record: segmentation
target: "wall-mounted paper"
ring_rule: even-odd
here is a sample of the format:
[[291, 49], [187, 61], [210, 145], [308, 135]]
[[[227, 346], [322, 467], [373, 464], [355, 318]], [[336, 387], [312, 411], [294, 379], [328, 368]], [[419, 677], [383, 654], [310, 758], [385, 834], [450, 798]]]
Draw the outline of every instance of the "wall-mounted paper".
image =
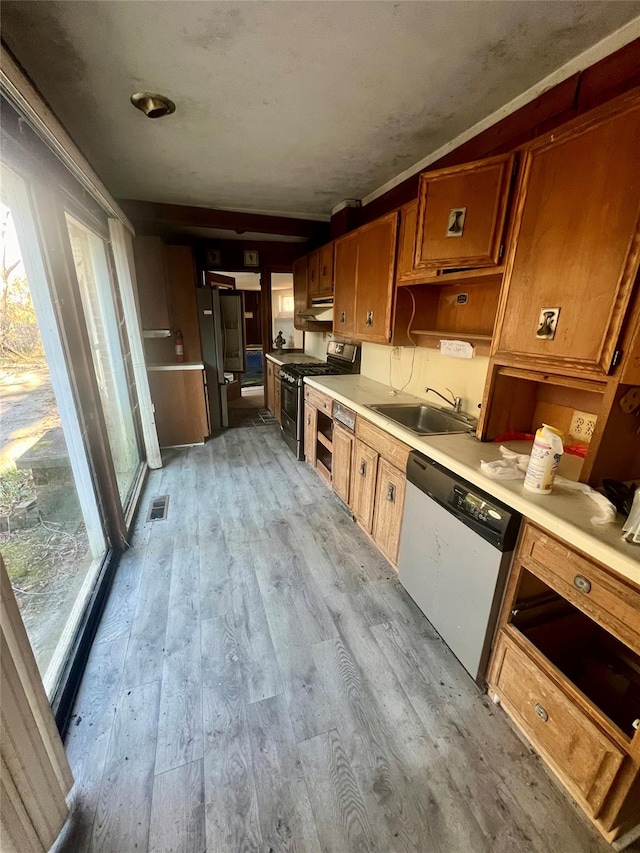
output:
[[440, 340], [440, 351], [442, 355], [458, 358], [469, 359], [473, 358], [475, 353], [474, 347], [468, 342], [457, 340]]

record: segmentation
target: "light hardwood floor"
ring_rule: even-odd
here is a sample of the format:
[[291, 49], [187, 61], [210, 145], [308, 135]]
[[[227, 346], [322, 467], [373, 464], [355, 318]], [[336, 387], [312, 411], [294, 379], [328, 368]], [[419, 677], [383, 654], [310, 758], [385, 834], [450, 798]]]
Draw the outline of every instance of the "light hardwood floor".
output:
[[[150, 475], [131, 548], [121, 561], [76, 703], [66, 745], [75, 780], [72, 817], [56, 847], [57, 853], [169, 853], [305, 853], [389, 853], [600, 853], [609, 849], [549, 777], [537, 758], [521, 743], [504, 716], [476, 687], [399, 585], [392, 570], [351, 520], [344, 508], [314, 472], [294, 459], [273, 427], [232, 429], [202, 447], [167, 453], [165, 468]], [[146, 523], [146, 507], [152, 496], [170, 494], [168, 520]]]

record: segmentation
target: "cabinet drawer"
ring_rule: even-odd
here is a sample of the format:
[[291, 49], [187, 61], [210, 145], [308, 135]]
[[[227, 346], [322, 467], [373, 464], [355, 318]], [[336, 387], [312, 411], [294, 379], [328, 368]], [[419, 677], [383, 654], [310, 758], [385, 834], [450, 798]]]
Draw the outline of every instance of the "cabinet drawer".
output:
[[607, 572], [591, 561], [578, 554], [566, 545], [527, 523], [518, 550], [518, 558], [521, 563], [576, 606], [640, 654], [640, 592]]
[[332, 417], [332, 398], [320, 392], [315, 389], [305, 385], [305, 401], [316, 407], [320, 411], [322, 411]]
[[404, 472], [406, 468], [407, 459], [410, 451], [409, 447], [368, 421], [358, 416], [356, 420], [356, 436], [376, 451], [396, 468]]
[[587, 809], [594, 817], [598, 814], [625, 756], [624, 751], [607, 737], [581, 709], [570, 700], [548, 675], [508, 638], [503, 633], [500, 637], [491, 679], [505, 709], [529, 739], [562, 778], [574, 795], [583, 800]]

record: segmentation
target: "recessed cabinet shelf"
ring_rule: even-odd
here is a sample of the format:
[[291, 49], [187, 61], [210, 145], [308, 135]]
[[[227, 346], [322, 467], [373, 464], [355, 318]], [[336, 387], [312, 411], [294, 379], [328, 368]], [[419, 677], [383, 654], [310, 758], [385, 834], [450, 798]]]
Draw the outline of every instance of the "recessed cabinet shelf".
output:
[[459, 339], [472, 343], [479, 354], [488, 355], [491, 343], [502, 279], [501, 275], [486, 276], [486, 271], [483, 277], [474, 279], [467, 283], [446, 283], [435, 287], [431, 284], [416, 284], [404, 286], [397, 291], [393, 344], [403, 346], [414, 344], [420, 346], [437, 347], [440, 339]]

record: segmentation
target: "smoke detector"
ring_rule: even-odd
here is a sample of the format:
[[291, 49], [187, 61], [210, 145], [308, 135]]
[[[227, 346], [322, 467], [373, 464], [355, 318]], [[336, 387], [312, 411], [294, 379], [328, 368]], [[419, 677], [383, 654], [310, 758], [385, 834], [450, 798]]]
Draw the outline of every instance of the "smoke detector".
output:
[[144, 113], [148, 118], [159, 118], [170, 114], [174, 112], [176, 108], [174, 103], [164, 95], [147, 92], [137, 92], [132, 95], [130, 100], [133, 105]]

